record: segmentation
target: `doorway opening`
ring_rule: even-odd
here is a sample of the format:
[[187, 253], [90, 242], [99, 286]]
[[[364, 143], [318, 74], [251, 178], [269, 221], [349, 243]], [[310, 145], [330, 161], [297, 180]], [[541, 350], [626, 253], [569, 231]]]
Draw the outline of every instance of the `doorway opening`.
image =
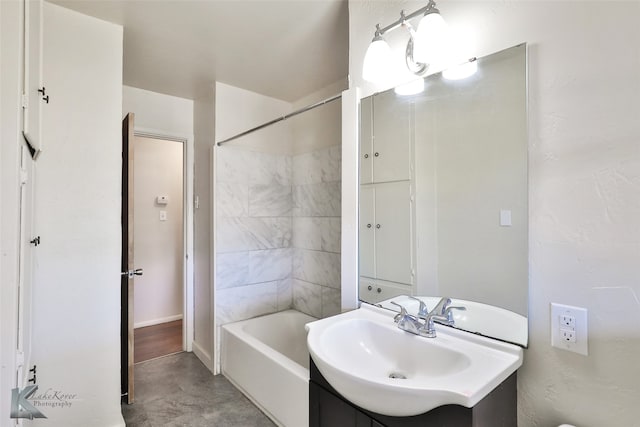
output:
[[134, 363], [140, 362], [183, 351], [184, 285], [183, 276], [185, 259], [183, 255], [184, 231], [184, 142], [156, 137], [141, 136], [134, 133], [134, 255], [135, 265], [143, 267], [144, 275], [136, 280], [134, 291]]
[[131, 404], [134, 400], [134, 363], [183, 351], [192, 352], [194, 327], [193, 288], [193, 274], [194, 214], [192, 205], [194, 184], [193, 136], [172, 135], [154, 131], [136, 129], [134, 113], [130, 113], [123, 119], [122, 136], [122, 211], [121, 336], [121, 390], [123, 402]]

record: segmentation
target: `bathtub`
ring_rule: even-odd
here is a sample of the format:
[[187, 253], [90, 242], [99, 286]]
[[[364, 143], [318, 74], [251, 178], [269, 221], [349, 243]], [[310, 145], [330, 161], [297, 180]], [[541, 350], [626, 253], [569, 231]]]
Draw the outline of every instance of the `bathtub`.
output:
[[309, 356], [304, 325], [318, 319], [293, 310], [288, 310], [269, 315], [224, 325], [221, 329], [221, 368], [224, 375], [279, 426], [290, 427], [308, 427], [309, 397]]

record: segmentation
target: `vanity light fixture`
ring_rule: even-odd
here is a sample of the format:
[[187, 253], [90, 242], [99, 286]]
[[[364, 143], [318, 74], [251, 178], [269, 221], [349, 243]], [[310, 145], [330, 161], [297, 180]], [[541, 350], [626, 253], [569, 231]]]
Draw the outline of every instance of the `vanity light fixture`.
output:
[[[390, 65], [392, 67], [391, 50], [383, 35], [400, 27], [405, 28], [410, 34], [405, 53], [405, 62], [409, 71], [418, 76], [424, 75], [430, 65], [439, 62], [441, 53], [447, 50], [447, 26], [435, 4], [435, 0], [430, 0], [426, 6], [408, 15], [401, 10], [399, 19], [384, 28], [380, 28], [380, 24], [376, 25], [374, 37], [366, 52], [363, 65], [363, 79], [373, 83], [382, 84], [391, 74]], [[408, 21], [408, 20], [423, 15], [416, 32]]]
[[374, 37], [367, 49], [364, 60], [363, 69], [363, 79], [372, 82], [384, 82], [389, 75], [387, 65], [391, 59], [391, 48], [382, 36], [379, 23], [378, 25], [377, 23]]

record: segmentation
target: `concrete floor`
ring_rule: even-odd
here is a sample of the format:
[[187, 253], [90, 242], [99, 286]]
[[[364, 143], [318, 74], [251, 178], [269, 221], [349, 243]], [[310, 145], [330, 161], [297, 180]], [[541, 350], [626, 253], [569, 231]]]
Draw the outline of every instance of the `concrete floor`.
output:
[[122, 411], [127, 427], [185, 426], [193, 427], [202, 426], [229, 427], [272, 427], [276, 425], [254, 405], [222, 375], [215, 376], [191, 353], [182, 353], [135, 364], [135, 402], [131, 405], [122, 404]]

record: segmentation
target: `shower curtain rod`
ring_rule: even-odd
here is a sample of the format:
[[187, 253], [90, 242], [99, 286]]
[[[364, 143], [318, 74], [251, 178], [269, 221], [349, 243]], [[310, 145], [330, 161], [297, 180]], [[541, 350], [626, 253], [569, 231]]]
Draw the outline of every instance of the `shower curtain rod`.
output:
[[223, 144], [239, 138], [276, 123], [305, 112], [333, 101], [341, 98], [342, 94], [338, 94], [326, 99], [302, 108], [275, 119], [253, 128], [226, 139], [222, 141], [216, 142], [217, 146], [221, 146]]

